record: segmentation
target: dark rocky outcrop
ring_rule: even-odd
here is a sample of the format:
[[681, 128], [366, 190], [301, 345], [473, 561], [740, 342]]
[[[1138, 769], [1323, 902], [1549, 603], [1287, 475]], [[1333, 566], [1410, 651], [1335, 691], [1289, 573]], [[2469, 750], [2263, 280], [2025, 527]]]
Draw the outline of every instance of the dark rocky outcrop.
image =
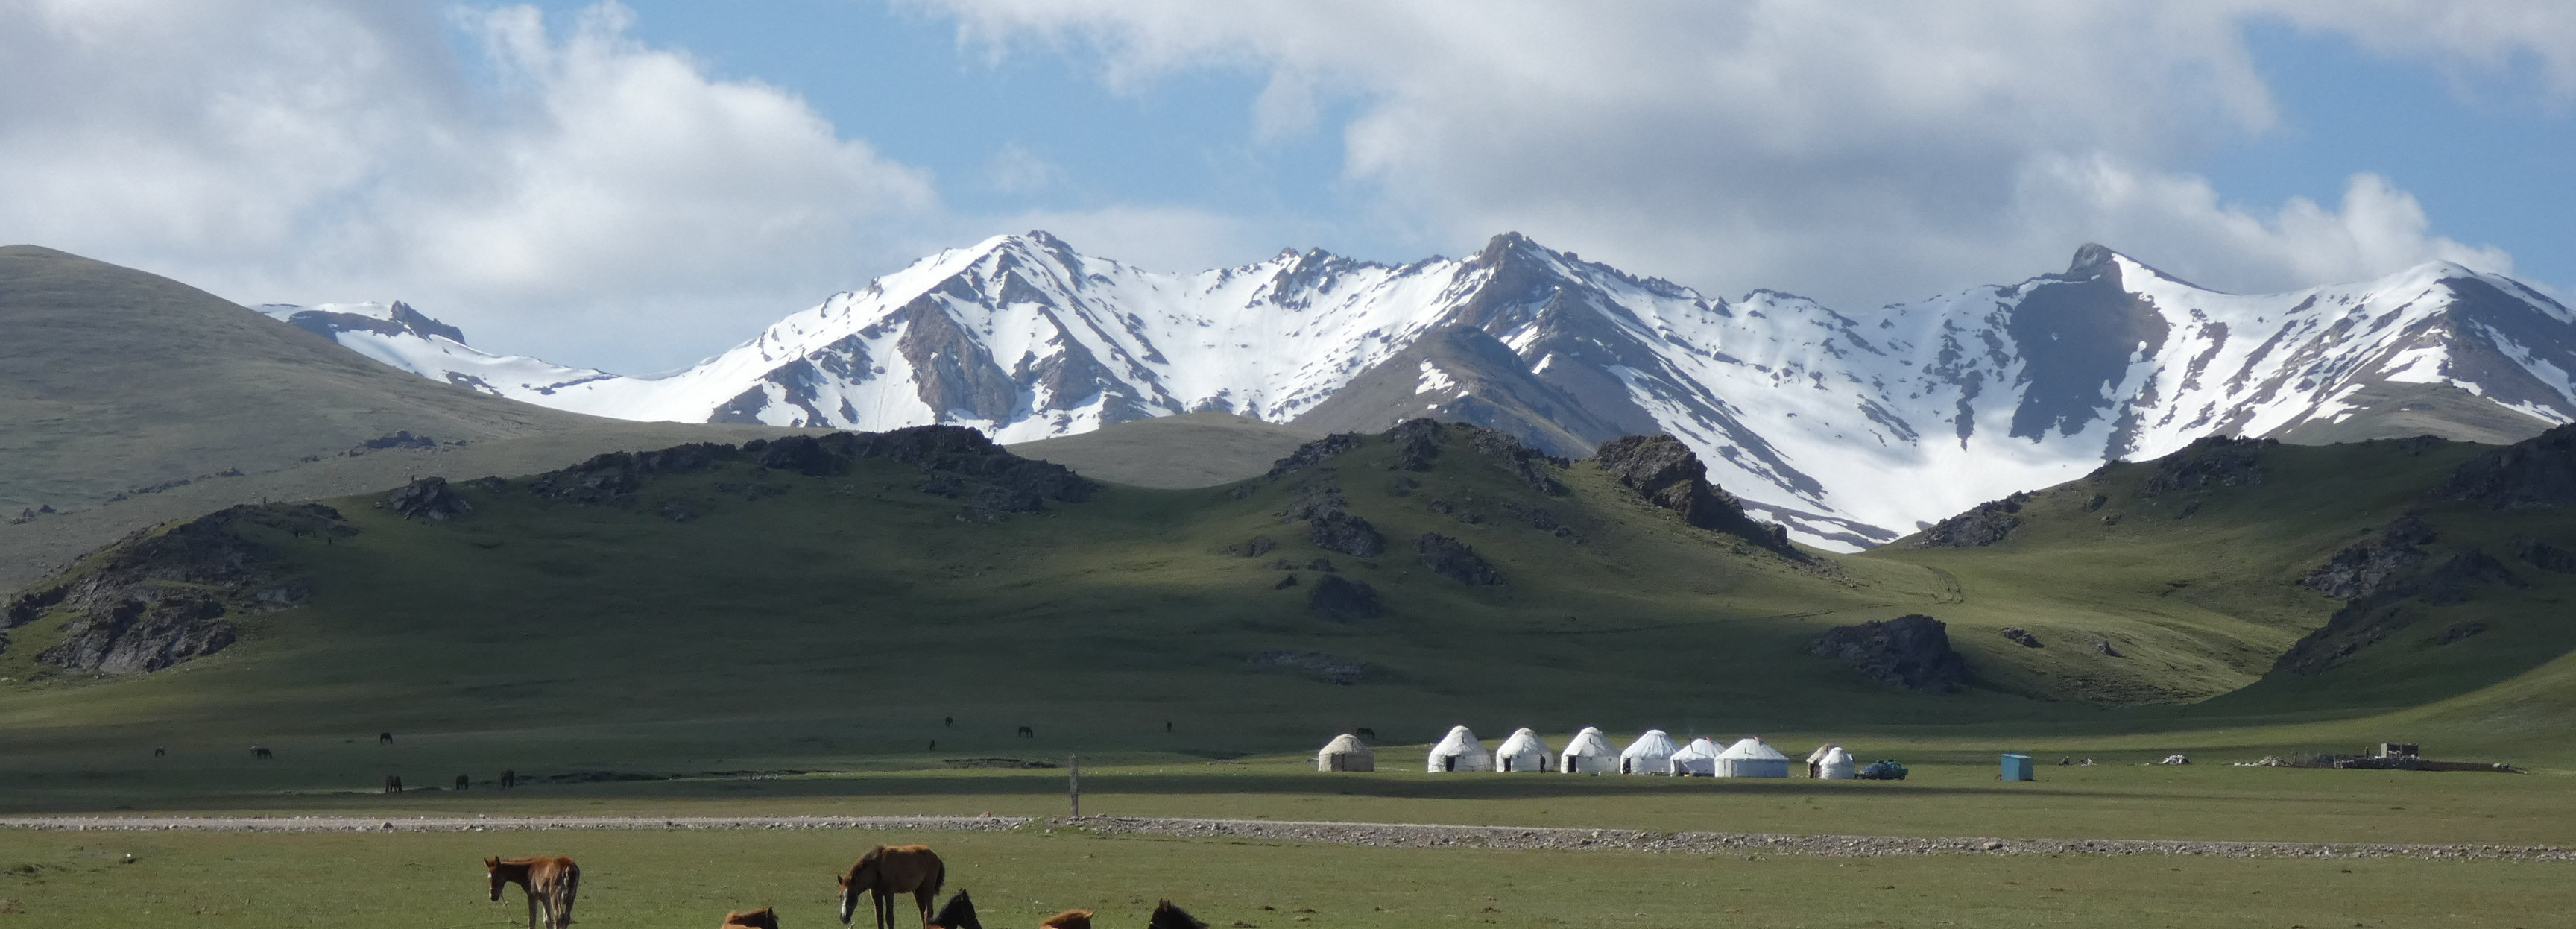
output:
[[1788, 543], [1785, 526], [1757, 521], [1744, 514], [1740, 500], [1707, 482], [1705, 466], [1688, 447], [1669, 435], [1650, 436], [1626, 436], [1601, 445], [1593, 459], [1596, 466], [1655, 506], [1675, 512], [1689, 525], [1739, 536], [1762, 547], [1800, 561], [1805, 557]]
[[1316, 547], [1361, 558], [1376, 557], [1384, 552], [1384, 539], [1378, 530], [1366, 520], [1356, 516], [1336, 514], [1316, 517], [1310, 521], [1310, 541]]
[[1291, 523], [1316, 519], [1339, 517], [1345, 513], [1347, 503], [1331, 472], [1327, 471], [1311, 475], [1291, 486], [1289, 500], [1280, 513], [1283, 522]]
[[1353, 581], [1336, 574], [1325, 574], [1313, 585], [1308, 602], [1310, 612], [1322, 618], [1340, 622], [1376, 618], [1382, 613], [1378, 595], [1372, 586], [1363, 581]]
[[1273, 468], [1264, 474], [1264, 480], [1274, 480], [1318, 464], [1335, 456], [1361, 447], [1363, 437], [1357, 434], [1339, 433], [1303, 444], [1286, 457], [1276, 460]]
[[1566, 489], [1555, 479], [1554, 474], [1572, 466], [1568, 459], [1548, 455], [1538, 450], [1527, 447], [1515, 436], [1501, 431], [1470, 425], [1457, 427], [1463, 430], [1478, 453], [1511, 473], [1534, 492], [1552, 496], [1562, 495]]
[[2391, 522], [2377, 540], [2351, 546], [2339, 552], [2326, 563], [2302, 576], [2300, 585], [2328, 597], [2347, 601], [2371, 597], [2392, 588], [2404, 574], [2423, 562], [2427, 556], [2414, 546], [2433, 542], [2437, 535], [2412, 512]]
[[1488, 586], [1500, 583], [1499, 576], [1495, 569], [1469, 546], [1459, 540], [1435, 533], [1425, 533], [1415, 542], [1415, 550], [1424, 566], [1435, 573], [1470, 585]]
[[2576, 552], [2536, 538], [2525, 538], [2517, 541], [2515, 547], [2515, 556], [2526, 563], [2546, 571], [2563, 574], [2576, 574]]
[[1431, 470], [1431, 461], [1440, 454], [1438, 442], [1442, 430], [1439, 422], [1425, 418], [1418, 418], [1399, 423], [1388, 435], [1389, 441], [1396, 446], [1396, 456], [1389, 462], [1388, 469], [1420, 472]]
[[386, 508], [409, 519], [444, 520], [463, 516], [472, 512], [472, 506], [451, 487], [443, 477], [432, 476], [418, 479], [390, 494], [385, 501]]
[[38, 661], [69, 670], [125, 674], [149, 672], [219, 650], [236, 640], [238, 629], [224, 617], [262, 613], [301, 605], [309, 596], [309, 587], [282, 564], [274, 539], [282, 533], [286, 540], [344, 537], [356, 534], [335, 509], [317, 504], [240, 505], [167, 528], [140, 530], [13, 597], [0, 616], [0, 628], [18, 628], [55, 612], [67, 614], [60, 641], [37, 656]]
[[1922, 548], [1946, 547], [1955, 548], [1986, 547], [2002, 541], [2021, 523], [2018, 514], [2033, 495], [2028, 492], [2018, 492], [2001, 499], [1984, 503], [1964, 513], [1946, 519], [1926, 529], [1913, 547]]
[[2209, 436], [2195, 441], [2178, 451], [2158, 460], [2141, 489], [2144, 495], [2154, 497], [2168, 493], [2198, 491], [2214, 486], [2247, 486], [2260, 484], [2265, 476], [2259, 452], [2280, 445], [2277, 439], [2242, 439], [2225, 436]]
[[2457, 468], [2443, 487], [2443, 496], [2498, 510], [2518, 510], [2562, 507], [2576, 502], [2576, 423], [2553, 428], [2536, 437], [2479, 455]]
[[975, 430], [955, 426], [933, 425], [873, 433], [841, 433], [752, 441], [740, 447], [697, 442], [649, 452], [603, 454], [573, 467], [536, 476], [529, 481], [530, 493], [578, 505], [628, 505], [655, 474], [692, 474], [748, 455], [758, 468], [820, 478], [846, 473], [857, 460], [885, 460], [913, 467], [921, 473], [920, 493], [952, 498], [971, 496], [969, 514], [1043, 512], [1045, 501], [1081, 502], [1097, 487], [1063, 466], [1014, 456]]
[[1927, 615], [1913, 614], [1886, 621], [1876, 621], [1831, 629], [1811, 643], [1809, 653], [1848, 662], [1872, 680], [1904, 690], [1945, 694], [1963, 691], [1969, 675], [1965, 659], [1950, 646], [1945, 624]]
[[2003, 637], [2029, 648], [2040, 648], [2045, 647], [2034, 634], [2018, 627], [2006, 627], [2001, 630]]
[[373, 451], [395, 449], [428, 450], [437, 448], [437, 440], [425, 435], [416, 435], [406, 430], [401, 430], [393, 434], [367, 440], [350, 450], [347, 454], [358, 455]]

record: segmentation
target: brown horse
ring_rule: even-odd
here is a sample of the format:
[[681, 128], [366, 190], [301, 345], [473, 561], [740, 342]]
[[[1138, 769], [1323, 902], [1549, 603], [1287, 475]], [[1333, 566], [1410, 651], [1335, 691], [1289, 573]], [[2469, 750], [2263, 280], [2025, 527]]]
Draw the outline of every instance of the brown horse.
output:
[[730, 927], [743, 927], [743, 929], [779, 929], [779, 923], [774, 913], [774, 908], [765, 907], [758, 910], [747, 912], [729, 912], [725, 920], [717, 929], [730, 929]]
[[1040, 923], [1040, 929], [1092, 929], [1092, 919], [1095, 914], [1092, 910], [1068, 910], [1050, 917]]
[[894, 929], [894, 894], [909, 892], [914, 895], [924, 927], [928, 929], [933, 901], [944, 883], [945, 865], [929, 847], [922, 845], [895, 846], [879, 846], [866, 853], [846, 874], [838, 878], [842, 891], [839, 914], [844, 925], [850, 924], [859, 896], [864, 893], [872, 895], [877, 929]]
[[[529, 902], [529, 929], [564, 929], [572, 923], [571, 911], [575, 901], [580, 875], [579, 867], [568, 857], [539, 857], [514, 859], [490, 858], [485, 861], [490, 882], [490, 900], [500, 902], [505, 885], [515, 883], [521, 887]], [[545, 914], [542, 926], [539, 921], [540, 906]]]

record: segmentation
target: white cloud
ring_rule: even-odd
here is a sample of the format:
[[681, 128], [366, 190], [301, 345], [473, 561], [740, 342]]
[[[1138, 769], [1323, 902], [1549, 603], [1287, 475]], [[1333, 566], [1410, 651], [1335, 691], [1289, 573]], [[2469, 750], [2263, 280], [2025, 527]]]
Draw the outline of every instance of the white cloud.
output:
[[[796, 96], [759, 83], [714, 79], [685, 54], [646, 47], [626, 36], [630, 13], [608, 3], [568, 23], [544, 23], [532, 8], [448, 12], [427, 3], [343, 3], [254, 0], [178, 4], [20, 0], [0, 5], [13, 24], [0, 41], [21, 91], [0, 99], [0, 169], [13, 179], [0, 205], [0, 235], [155, 270], [243, 301], [411, 300], [498, 349], [540, 352], [569, 362], [657, 368], [740, 337], [825, 293], [927, 250], [917, 230], [941, 218], [928, 177], [846, 139]], [[449, 41], [461, 33], [482, 55], [460, 57]]]
[[2365, 46], [2454, 69], [2534, 69], [2555, 88], [2576, 72], [2576, 6], [2532, 0], [2479, 0], [2473, 17], [2436, 2], [2295, 3], [2282, 0], [1879, 2], [1872, 0], [1650, 0], [1605, 6], [1510, 0], [1326, 1], [1289, 5], [1108, 0], [915, 0], [957, 18], [963, 37], [1004, 54], [1096, 49], [1103, 79], [1121, 88], [1201, 69], [1256, 69], [1273, 79], [1253, 108], [1258, 141], [1312, 121], [1317, 94], [1350, 101], [1358, 114], [1343, 128], [1346, 179], [1374, 191], [1394, 225], [1426, 229], [1422, 250], [1467, 249], [1496, 231], [1518, 230], [1593, 258], [1727, 292], [1760, 286], [1788, 288], [1850, 307], [2053, 269], [2079, 243], [2094, 239], [2175, 268], [2205, 268], [2207, 285], [2247, 291], [2376, 274], [2437, 257], [2495, 266], [2508, 258], [2431, 235], [2419, 204], [2381, 178], [2360, 178], [2337, 211], [2300, 200], [2265, 208], [2226, 204], [2205, 182], [2172, 166], [2273, 129], [2276, 105], [2243, 40], [2245, 24], [2262, 18], [2350, 34]]

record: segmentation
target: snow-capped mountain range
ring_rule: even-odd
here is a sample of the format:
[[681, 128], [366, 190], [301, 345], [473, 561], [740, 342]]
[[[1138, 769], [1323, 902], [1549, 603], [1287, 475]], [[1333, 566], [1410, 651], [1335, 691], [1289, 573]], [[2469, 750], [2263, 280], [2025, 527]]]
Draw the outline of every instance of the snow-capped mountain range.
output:
[[679, 373], [646, 379], [476, 351], [459, 332], [398, 303], [258, 308], [374, 358], [424, 376], [539, 405], [617, 418], [885, 429], [938, 422], [975, 426], [1008, 443], [1074, 434], [1133, 419], [1215, 409], [1324, 430], [1375, 430], [1421, 415], [1504, 428], [1556, 453], [1578, 455], [1619, 434], [1670, 432], [1701, 452], [1714, 480], [1810, 543], [1845, 550], [1881, 543], [1985, 500], [2073, 478], [2112, 458], [2154, 457], [2214, 433], [2322, 441], [2422, 432], [2509, 441], [2576, 418], [2576, 312], [2514, 280], [2439, 262], [2365, 282], [2248, 297], [2199, 288], [2097, 245], [2085, 245], [2067, 271], [1847, 316], [1800, 297], [1760, 290], [1732, 302], [1544, 248], [1516, 234], [1497, 236], [1476, 256], [1391, 265], [1291, 250], [1259, 264], [1188, 274], [1155, 273], [1079, 253], [1052, 235], [1037, 231], [942, 253], [780, 321], [752, 340]]

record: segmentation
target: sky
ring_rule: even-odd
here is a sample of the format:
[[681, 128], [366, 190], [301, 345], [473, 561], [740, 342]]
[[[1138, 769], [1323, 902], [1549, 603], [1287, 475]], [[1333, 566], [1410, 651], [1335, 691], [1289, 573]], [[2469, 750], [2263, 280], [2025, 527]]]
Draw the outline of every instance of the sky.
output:
[[2515, 276], [2565, 297], [2576, 282], [2576, 5], [2553, 0], [2256, 0], [1909, 2], [1854, 0], [1644, 0], [1614, 5], [1463, 0], [1190, 3], [1183, 0], [545, 0], [530, 5], [402, 0], [0, 0], [0, 62], [19, 90], [0, 98], [0, 241], [40, 244], [167, 275], [248, 304], [402, 300], [462, 328], [479, 348], [628, 373], [670, 371], [750, 338], [768, 323], [931, 253], [1007, 233], [1046, 228], [1086, 253], [1171, 272], [1238, 264], [1308, 247], [1389, 263], [1470, 253], [1501, 231], [1723, 297], [1762, 287], [1812, 296], [1847, 312], [2056, 271], [2083, 242], [2100, 242], [2205, 287], [2254, 293], [2365, 279], [2437, 259]]

